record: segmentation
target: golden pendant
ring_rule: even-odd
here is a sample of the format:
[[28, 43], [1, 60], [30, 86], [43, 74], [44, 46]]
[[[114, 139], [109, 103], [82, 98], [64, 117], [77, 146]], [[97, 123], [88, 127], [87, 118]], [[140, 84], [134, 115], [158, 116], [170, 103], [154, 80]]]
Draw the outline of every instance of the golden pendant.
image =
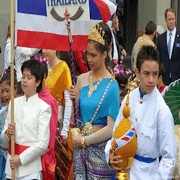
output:
[[86, 122], [83, 128], [83, 130], [85, 133], [89, 133], [92, 132], [92, 126], [91, 122], [87, 122], [87, 124]]

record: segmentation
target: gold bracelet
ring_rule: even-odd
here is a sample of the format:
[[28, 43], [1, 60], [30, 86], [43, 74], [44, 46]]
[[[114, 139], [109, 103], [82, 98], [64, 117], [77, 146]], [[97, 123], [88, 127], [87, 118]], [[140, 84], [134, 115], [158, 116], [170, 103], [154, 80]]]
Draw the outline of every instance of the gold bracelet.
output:
[[8, 128], [5, 132], [6, 135], [10, 140], [11, 136], [9, 133]]
[[84, 136], [82, 136], [81, 141], [82, 147], [85, 148], [86, 148], [85, 140]]

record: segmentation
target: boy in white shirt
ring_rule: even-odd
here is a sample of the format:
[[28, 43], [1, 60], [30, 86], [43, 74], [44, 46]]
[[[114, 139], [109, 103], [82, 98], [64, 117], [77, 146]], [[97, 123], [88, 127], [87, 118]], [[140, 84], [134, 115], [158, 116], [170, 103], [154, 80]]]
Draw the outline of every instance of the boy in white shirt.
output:
[[[138, 54], [137, 59], [137, 65], [136, 74], [140, 82], [140, 87], [132, 91], [129, 96], [130, 119], [135, 128], [137, 136], [137, 151], [135, 156], [131, 167], [129, 171], [129, 180], [165, 180], [172, 179], [174, 169], [176, 154], [176, 150], [174, 130], [174, 123], [172, 115], [162, 96], [159, 92], [156, 86], [158, 80], [159, 68], [160, 61], [159, 60], [159, 55], [157, 51], [154, 47], [150, 46], [143, 46]], [[107, 162], [111, 162], [111, 166], [114, 170], [120, 171], [122, 170], [116, 166], [121, 162], [120, 156], [116, 156], [110, 161], [112, 157], [111, 144], [111, 139], [107, 144], [105, 149]], [[126, 100], [127, 96], [126, 96], [123, 101], [117, 118], [114, 127], [114, 131], [121, 120], [123, 119], [122, 110], [125, 105]], [[160, 163], [159, 161], [159, 157], [162, 156]]]
[[15, 135], [15, 156], [11, 158], [11, 150], [10, 145], [8, 151], [6, 167], [6, 178], [11, 180], [11, 169], [15, 169], [15, 174], [16, 180], [33, 180], [31, 179], [42, 180], [41, 170], [42, 171], [41, 159], [41, 155], [44, 154], [48, 146], [50, 133], [49, 130], [49, 125], [51, 113], [51, 109], [50, 106], [38, 97], [38, 92], [40, 92], [44, 75], [41, 64], [36, 60], [29, 60], [24, 62], [21, 68], [22, 74], [22, 82], [21, 80], [22, 89], [25, 95], [14, 99], [14, 119], [15, 123], [11, 123], [11, 103], [10, 103], [6, 120], [4, 128], [2, 132], [1, 137], [4, 142], [10, 142], [11, 135]]

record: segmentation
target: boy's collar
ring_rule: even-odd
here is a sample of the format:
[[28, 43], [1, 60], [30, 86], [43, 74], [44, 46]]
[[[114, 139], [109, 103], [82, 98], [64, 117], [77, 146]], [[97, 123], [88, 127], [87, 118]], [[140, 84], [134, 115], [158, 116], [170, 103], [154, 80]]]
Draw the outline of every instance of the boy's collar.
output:
[[144, 98], [142, 97], [147, 93], [143, 93], [140, 88], [142, 87], [139, 86], [140, 98]]

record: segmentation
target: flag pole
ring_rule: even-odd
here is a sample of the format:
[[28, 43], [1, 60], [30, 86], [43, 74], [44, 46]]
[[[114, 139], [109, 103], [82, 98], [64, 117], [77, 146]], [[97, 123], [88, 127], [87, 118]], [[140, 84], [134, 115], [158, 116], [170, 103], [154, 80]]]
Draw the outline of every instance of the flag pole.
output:
[[[72, 45], [72, 39], [71, 28], [69, 18], [70, 15], [67, 9], [67, 7], [64, 14], [64, 15], [67, 22], [66, 26], [67, 26], [69, 40], [70, 56], [70, 67], [72, 82], [73, 85], [75, 85], [75, 79], [74, 64], [74, 59]], [[74, 125], [76, 125], [77, 115], [77, 110], [76, 101], [77, 100], [73, 99], [73, 103], [74, 117]]]
[[[11, 7], [10, 5], [11, 10], [10, 13], [11, 13], [10, 17], [11, 35], [11, 61], [10, 65], [11, 75], [11, 123], [14, 123], [14, 33], [15, 35], [14, 26], [14, 22], [15, 16], [14, 18], [15, 9], [14, 11], [15, 7], [14, 0], [11, 0]], [[15, 155], [15, 138], [13, 134], [11, 137], [11, 157], [14, 157]], [[12, 180], [15, 180], [15, 169], [11, 169], [11, 175]]]

